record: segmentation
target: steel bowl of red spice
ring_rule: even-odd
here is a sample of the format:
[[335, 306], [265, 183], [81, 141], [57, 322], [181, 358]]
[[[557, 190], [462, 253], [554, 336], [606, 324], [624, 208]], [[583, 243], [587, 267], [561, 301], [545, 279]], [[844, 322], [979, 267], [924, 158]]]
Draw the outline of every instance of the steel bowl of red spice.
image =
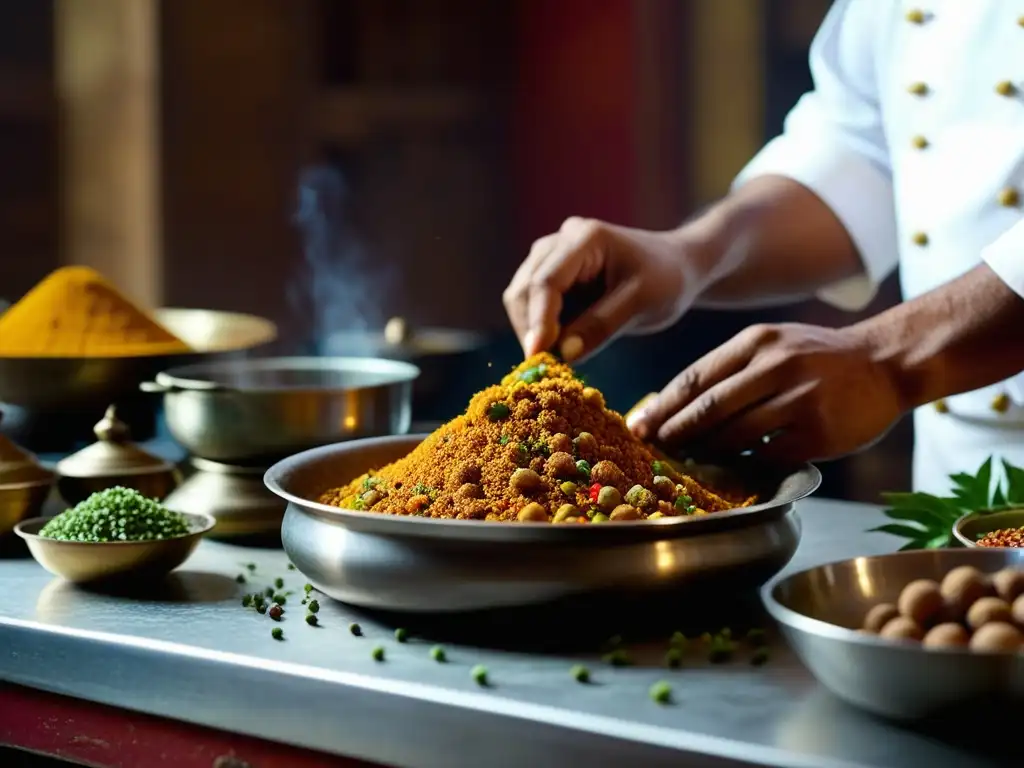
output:
[[956, 539], [966, 547], [1001, 548], [1024, 548], [1024, 507], [990, 511], [986, 510], [968, 514], [960, 518], [953, 527], [953, 533]]

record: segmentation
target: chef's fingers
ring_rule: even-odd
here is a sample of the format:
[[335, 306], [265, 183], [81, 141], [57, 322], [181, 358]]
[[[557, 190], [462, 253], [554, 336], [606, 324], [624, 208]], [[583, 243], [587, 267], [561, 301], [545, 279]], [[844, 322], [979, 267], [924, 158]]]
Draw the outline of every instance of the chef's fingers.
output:
[[759, 454], [769, 445], [784, 434], [793, 432], [794, 425], [802, 422], [798, 417], [800, 402], [815, 384], [809, 383], [756, 403], [707, 434], [701, 443], [701, 447], [716, 455], [734, 456], [750, 450]]
[[629, 326], [636, 316], [640, 299], [641, 279], [637, 276], [631, 276], [613, 287], [565, 329], [561, 336], [559, 353], [568, 362], [579, 362], [597, 352]]
[[563, 307], [563, 297], [574, 285], [592, 279], [604, 266], [604, 232], [596, 223], [573, 217], [564, 223], [557, 239], [549, 252], [539, 259], [531, 273], [527, 288], [528, 294], [528, 325], [526, 351], [528, 355], [550, 348], [559, 337], [559, 317]]
[[639, 438], [647, 439], [656, 434], [665, 421], [712, 387], [739, 372], [751, 361], [763, 339], [762, 326], [752, 326], [698, 360], [673, 379], [660, 393], [632, 415], [628, 425]]
[[541, 238], [534, 242], [527, 257], [518, 269], [503, 294], [503, 301], [507, 314], [526, 356], [533, 354], [532, 350], [536, 345], [536, 340], [529, 338], [531, 329], [530, 312], [530, 285], [539, 263], [551, 252], [560, 236], [556, 233]]
[[656, 434], [659, 441], [670, 444], [693, 443], [699, 444], [713, 443], [719, 430], [728, 429], [728, 424], [742, 417], [776, 394], [777, 383], [769, 370], [755, 364], [748, 366], [737, 373], [726, 377], [688, 401], [676, 401], [679, 409], [658, 426]]

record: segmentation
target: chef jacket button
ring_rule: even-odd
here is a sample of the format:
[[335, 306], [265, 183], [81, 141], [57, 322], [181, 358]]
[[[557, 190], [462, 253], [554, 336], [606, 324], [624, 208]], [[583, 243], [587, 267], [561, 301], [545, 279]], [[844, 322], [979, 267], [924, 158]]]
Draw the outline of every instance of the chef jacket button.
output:
[[926, 95], [930, 89], [926, 83], [918, 81], [910, 84], [908, 87], [908, 91], [913, 95], [922, 96]]
[[1014, 83], [1008, 80], [1004, 80], [996, 84], [995, 89], [999, 95], [1008, 97], [1017, 93], [1017, 88]]
[[997, 197], [997, 199], [1000, 205], [1006, 207], [1019, 207], [1021, 200], [1019, 190], [1011, 187], [1007, 187], [1000, 191]]
[[925, 246], [929, 243], [929, 239], [928, 235], [924, 232], [917, 232], [912, 235], [912, 240], [916, 245], [921, 246]]
[[992, 399], [991, 404], [992, 410], [998, 413], [1004, 413], [1010, 408], [1010, 397], [1005, 393], [999, 393]]
[[924, 11], [915, 8], [908, 11], [905, 17], [908, 22], [919, 25], [924, 23], [926, 19]]
[[943, 398], [934, 402], [933, 405], [934, 409], [940, 414], [945, 414], [949, 412], [949, 408], [947, 403]]
[[913, 147], [917, 149], [922, 150], [928, 147], [929, 143], [927, 139], [924, 136], [918, 135], [912, 138], [912, 143]]

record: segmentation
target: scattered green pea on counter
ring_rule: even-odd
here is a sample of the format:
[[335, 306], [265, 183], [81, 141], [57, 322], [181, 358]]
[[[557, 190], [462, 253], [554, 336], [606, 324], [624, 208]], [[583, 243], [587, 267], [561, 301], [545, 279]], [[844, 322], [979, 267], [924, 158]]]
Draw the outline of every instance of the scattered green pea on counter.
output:
[[244, 574], [238, 574], [235, 579], [236, 583], [241, 584], [245, 584], [247, 580]]
[[612, 666], [619, 667], [628, 666], [630, 662], [629, 654], [625, 650], [617, 648], [604, 656], [603, 660]]
[[394, 632], [394, 636], [397, 642], [401, 643], [405, 643], [408, 638], [408, 631], [403, 628], [397, 628]]
[[669, 683], [664, 681], [660, 681], [651, 686], [649, 692], [649, 696], [655, 703], [662, 704], [667, 704], [671, 702], [672, 694], [672, 689]]
[[489, 685], [488, 671], [486, 667], [482, 665], [476, 665], [471, 670], [471, 678], [480, 686], [485, 687]]
[[190, 533], [187, 518], [177, 512], [167, 509], [154, 500], [147, 498], [135, 490], [117, 486], [93, 494], [72, 508], [50, 519], [41, 529], [39, 535], [50, 539], [91, 543], [103, 543], [121, 541], [150, 541], [181, 537]]
[[351, 623], [349, 626], [349, 630], [352, 635], [357, 637], [362, 636], [363, 632], [361, 626], [357, 623]]
[[271, 635], [273, 639], [278, 640], [283, 640], [284, 633], [282, 627], [274, 627], [271, 631]]
[[575, 665], [570, 669], [570, 674], [574, 680], [580, 683], [588, 683], [590, 680], [590, 673], [587, 667], [580, 665]]
[[282, 589], [284, 586], [284, 581], [281, 577], [277, 577], [274, 582], [274, 586], [278, 589]]
[[318, 617], [314, 613], [310, 613], [306, 615], [305, 620], [306, 623], [311, 626], [318, 626]]
[[319, 602], [315, 598], [309, 601], [307, 608], [309, 612], [315, 614], [319, 612], [320, 608]]
[[666, 653], [665, 662], [669, 668], [678, 668], [682, 665], [683, 655], [682, 649], [677, 647], [673, 647]]
[[375, 646], [371, 652], [372, 659], [378, 662], [383, 662], [385, 659], [385, 649], [381, 646]]
[[447, 657], [445, 649], [441, 646], [435, 646], [431, 648], [430, 653], [431, 658], [439, 663], [443, 663], [447, 661]]

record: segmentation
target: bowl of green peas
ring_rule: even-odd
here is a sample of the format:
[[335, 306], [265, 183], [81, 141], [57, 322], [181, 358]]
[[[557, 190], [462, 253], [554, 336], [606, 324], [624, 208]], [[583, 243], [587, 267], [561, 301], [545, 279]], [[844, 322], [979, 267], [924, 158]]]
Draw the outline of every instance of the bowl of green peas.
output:
[[116, 487], [96, 493], [59, 515], [25, 520], [15, 527], [14, 532], [23, 539], [35, 560], [50, 573], [75, 583], [90, 583], [134, 579], [158, 579], [183, 564], [192, 553], [203, 536], [214, 528], [216, 521], [210, 515], [178, 512], [164, 508], [155, 500], [149, 499], [132, 489]]

